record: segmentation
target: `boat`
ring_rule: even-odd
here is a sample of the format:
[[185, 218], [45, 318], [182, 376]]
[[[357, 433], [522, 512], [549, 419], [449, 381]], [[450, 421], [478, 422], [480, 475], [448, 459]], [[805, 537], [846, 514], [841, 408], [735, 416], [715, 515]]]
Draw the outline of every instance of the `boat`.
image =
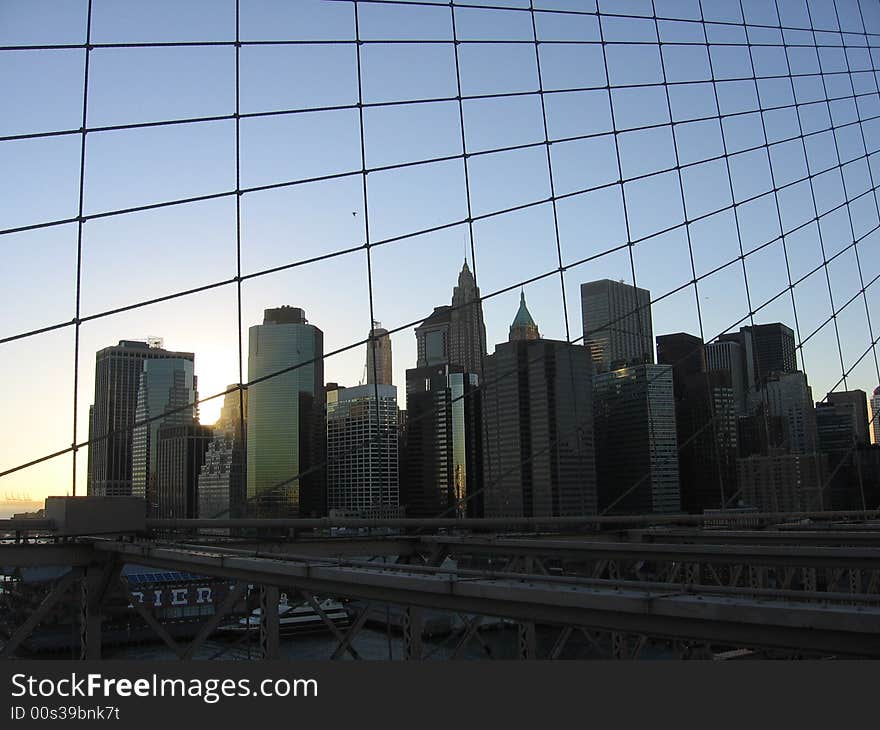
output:
[[[282, 594], [278, 605], [279, 625], [279, 634], [283, 636], [314, 631], [328, 630], [322, 618], [309, 601], [293, 604], [289, 603], [286, 594]], [[256, 608], [249, 615], [218, 627], [217, 632], [242, 633], [250, 630], [258, 634], [260, 630], [261, 608]], [[325, 615], [338, 627], [347, 626], [350, 621], [349, 615], [342, 603], [330, 598], [321, 600], [315, 599]]]

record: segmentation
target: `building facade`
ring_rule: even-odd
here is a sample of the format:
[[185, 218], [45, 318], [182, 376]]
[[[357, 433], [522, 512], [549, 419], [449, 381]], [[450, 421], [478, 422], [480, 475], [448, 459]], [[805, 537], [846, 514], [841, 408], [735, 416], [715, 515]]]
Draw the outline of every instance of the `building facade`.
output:
[[193, 358], [192, 353], [170, 352], [142, 341], [124, 340], [115, 345], [98, 351], [96, 355], [94, 401], [90, 408], [87, 494], [95, 496], [130, 496], [132, 492], [132, 448], [141, 375], [145, 360], [172, 357]]
[[678, 512], [681, 507], [679, 477], [678, 449], [672, 367], [666, 365], [641, 365], [593, 375], [593, 404], [599, 508], [601, 512], [640, 514]]
[[595, 372], [600, 373], [630, 364], [654, 364], [654, 343], [650, 305], [651, 299], [649, 291], [621, 282], [605, 279], [581, 284], [583, 342], [591, 352]]
[[148, 515], [159, 514], [158, 469], [157, 453], [159, 442], [159, 431], [164, 425], [187, 426], [198, 423], [198, 402], [197, 379], [194, 373], [194, 356], [187, 352], [184, 357], [171, 357], [144, 360], [141, 374], [136, 413], [136, 421], [140, 424], [134, 429], [132, 451], [132, 495], [146, 499]]
[[464, 372], [475, 373], [481, 380], [484, 359], [487, 351], [486, 333], [479, 289], [465, 259], [453, 293], [449, 327], [449, 363], [462, 368]]
[[761, 512], [789, 512], [821, 510], [827, 508], [827, 495], [823, 489], [828, 471], [826, 456], [818, 454], [778, 454], [770, 456], [752, 456], [738, 460], [740, 495], [745, 506], [754, 508]]
[[327, 391], [327, 497], [330, 516], [375, 518], [399, 516], [398, 427], [397, 389], [390, 385], [371, 384], [348, 388], [331, 389]]
[[584, 347], [566, 342], [541, 339], [522, 295], [519, 310], [510, 329], [509, 341], [496, 346], [494, 353], [486, 358], [485, 380], [482, 389], [482, 410], [485, 428], [483, 449], [484, 513], [486, 517], [540, 517], [595, 515], [597, 508], [596, 474], [594, 456], [590, 352]]
[[187, 424], [165, 423], [158, 429], [156, 452], [156, 515], [160, 518], [168, 518], [189, 519], [198, 517], [199, 499], [199, 477], [208, 447], [213, 438], [213, 427], [192, 423]]
[[247, 494], [249, 515], [285, 517], [323, 515], [326, 510], [324, 486], [323, 367], [323, 332], [307, 322], [303, 309], [286, 306], [265, 311], [263, 324], [249, 327], [248, 377], [249, 387], [247, 430]]
[[482, 516], [482, 468], [481, 405], [478, 376], [474, 373], [465, 373], [448, 364], [407, 370], [407, 395], [406, 426], [401, 438], [403, 448], [400, 463], [401, 504], [409, 517], [449, 517]]
[[388, 330], [381, 327], [381, 323], [375, 321], [367, 344], [366, 362], [367, 384], [393, 385], [393, 376], [392, 343]]

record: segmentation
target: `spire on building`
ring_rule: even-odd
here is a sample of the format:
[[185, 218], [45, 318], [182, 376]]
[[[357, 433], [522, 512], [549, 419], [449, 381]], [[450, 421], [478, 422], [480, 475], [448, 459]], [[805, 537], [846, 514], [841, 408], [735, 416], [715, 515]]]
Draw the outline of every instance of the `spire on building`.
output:
[[509, 331], [509, 341], [524, 340], [535, 340], [540, 339], [539, 330], [528, 309], [525, 300], [524, 291], [521, 291], [521, 296], [518, 310]]

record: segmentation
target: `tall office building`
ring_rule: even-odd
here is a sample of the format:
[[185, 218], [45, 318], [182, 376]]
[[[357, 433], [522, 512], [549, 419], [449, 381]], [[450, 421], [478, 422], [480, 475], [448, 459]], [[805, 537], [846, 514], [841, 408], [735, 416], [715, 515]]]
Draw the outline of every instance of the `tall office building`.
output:
[[190, 353], [181, 353], [181, 356], [144, 360], [139, 387], [136, 414], [136, 421], [140, 424], [134, 429], [132, 452], [132, 495], [142, 497], [146, 500], [148, 515], [158, 515], [157, 462], [158, 436], [160, 428], [165, 425], [187, 426], [198, 422], [197, 402], [198, 398], [197, 379], [194, 373], [194, 356]]
[[483, 360], [486, 354], [486, 335], [479, 289], [473, 275], [465, 261], [453, 291], [452, 304], [438, 307], [416, 328], [417, 348], [417, 364], [419, 368], [447, 364], [466, 372], [481, 375]]
[[374, 321], [367, 347], [366, 360], [367, 384], [377, 383], [384, 385], [391, 385], [393, 381], [392, 360], [392, 343], [388, 330], [381, 327], [381, 323]]
[[742, 327], [739, 332], [720, 335], [718, 342], [737, 342], [740, 346], [750, 389], [759, 386], [774, 372], [792, 373], [797, 371], [795, 336], [793, 330], [779, 322]]
[[325, 511], [323, 453], [325, 437], [323, 425], [323, 332], [308, 322], [301, 308], [285, 307], [265, 310], [263, 324], [250, 327], [248, 365], [249, 391], [247, 429], [247, 493], [249, 510], [259, 516], [301, 516], [322, 515]]
[[406, 370], [407, 391], [406, 429], [402, 437], [403, 447], [400, 463], [401, 503], [408, 517], [449, 517], [481, 516], [482, 470], [481, 405], [477, 374], [461, 372], [460, 368], [446, 364]]
[[752, 385], [745, 366], [745, 357], [743, 353], [743, 348], [739, 341], [731, 340], [724, 340], [706, 344], [704, 349], [707, 373], [719, 372], [728, 373], [738, 416], [744, 416], [748, 415], [749, 402], [748, 395]]
[[417, 341], [417, 367], [421, 368], [445, 364], [449, 363], [449, 343], [450, 305], [438, 306], [415, 330]]
[[857, 390], [829, 392], [826, 396], [826, 403], [836, 406], [843, 406], [847, 405], [851, 406], [855, 441], [858, 445], [870, 445], [870, 434], [867, 401], [867, 395], [864, 390], [856, 389]]
[[378, 518], [400, 516], [398, 466], [398, 422], [397, 389], [390, 385], [369, 384], [350, 388], [335, 388], [327, 390], [327, 489], [328, 509], [331, 516]]
[[453, 293], [449, 329], [449, 363], [462, 368], [464, 372], [475, 373], [482, 379], [482, 366], [487, 350], [486, 334], [479, 289], [465, 259]]
[[[239, 388], [239, 384], [230, 384], [227, 388], [220, 415], [213, 427], [213, 438], [208, 445], [198, 480], [198, 516], [205, 519], [222, 518], [242, 518], [247, 515], [246, 446], [248, 390]], [[215, 534], [228, 534], [229, 530], [212, 528], [208, 531]]]
[[581, 300], [584, 343], [591, 352], [595, 372], [599, 373], [625, 366], [654, 363], [654, 344], [650, 305], [650, 291], [621, 282], [605, 279], [581, 284]]
[[240, 384], [236, 383], [227, 386], [219, 418], [214, 425], [215, 434], [223, 434], [243, 438], [246, 428], [248, 397], [248, 388], [240, 388]]
[[671, 366], [648, 364], [614, 370], [593, 376], [593, 401], [596, 465], [600, 511], [608, 510], [614, 513], [667, 513], [680, 511], [678, 452], [674, 400], [673, 371]]
[[778, 454], [770, 456], [755, 456], [738, 459], [740, 496], [744, 506], [752, 507], [761, 512], [790, 512], [823, 510], [827, 505], [827, 497], [823, 487], [828, 470], [826, 456], [818, 454]]
[[141, 374], [145, 360], [172, 357], [193, 359], [192, 353], [170, 352], [146, 342], [122, 340], [118, 344], [98, 351], [96, 355], [94, 401], [90, 408], [87, 494], [95, 496], [127, 496], [132, 494], [132, 444]]
[[233, 437], [217, 435], [215, 430], [215, 436], [208, 445], [198, 479], [198, 517], [205, 519], [221, 518], [226, 519], [242, 518], [247, 516], [246, 492], [246, 455], [243, 441]]
[[493, 354], [486, 358], [485, 380], [482, 389], [482, 410], [485, 427], [485, 440], [483, 448], [484, 511], [485, 517], [538, 517], [593, 515], [597, 507], [596, 478], [594, 458], [592, 397], [590, 385], [591, 363], [589, 351], [584, 347], [566, 342], [540, 339], [537, 327], [527, 309], [524, 296], [510, 330], [509, 341], [497, 345]]
[[762, 382], [760, 390], [753, 392], [753, 413], [762, 406], [766, 407], [768, 415], [784, 418], [785, 423], [785, 450], [789, 453], [811, 454], [816, 452], [816, 417], [812, 392], [805, 374], [799, 371], [790, 373], [773, 371]]
[[698, 514], [705, 510], [725, 508], [736, 492], [738, 431], [737, 427], [738, 413], [730, 373], [723, 370], [707, 371], [705, 349], [701, 338], [685, 333], [657, 336], [657, 362], [672, 366], [679, 459], [680, 489], [682, 510]]
[[208, 447], [213, 438], [213, 429], [209, 426], [191, 422], [187, 424], [165, 423], [157, 430], [156, 463], [156, 513], [159, 518], [198, 518], [199, 494], [199, 477]]

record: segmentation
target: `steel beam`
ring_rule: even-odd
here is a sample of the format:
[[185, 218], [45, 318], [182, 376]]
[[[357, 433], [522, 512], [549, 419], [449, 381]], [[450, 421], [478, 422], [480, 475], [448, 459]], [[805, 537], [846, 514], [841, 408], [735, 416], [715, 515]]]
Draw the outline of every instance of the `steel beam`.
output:
[[0, 659], [12, 658], [22, 641], [27, 638], [52, 607], [61, 599], [72, 584], [81, 577], [81, 570], [74, 568], [58, 580], [52, 589], [45, 597], [36, 610], [16, 630], [0, 651]]
[[254, 582], [302, 588], [317, 593], [469, 613], [500, 616], [522, 621], [593, 627], [598, 629], [745, 646], [764, 646], [860, 656], [880, 656], [880, 607], [876, 604], [858, 605], [811, 604], [797, 599], [793, 591], [787, 600], [754, 598], [746, 595], [712, 594], [706, 586], [691, 592], [587, 585], [557, 581], [543, 576], [528, 576], [460, 579], [446, 572], [424, 568], [418, 572], [411, 566], [364, 567], [315, 561], [306, 563], [224, 555], [189, 555], [184, 551], [154, 548], [124, 542], [105, 543], [103, 549], [122, 552], [131, 562]]
[[276, 660], [280, 658], [280, 650], [279, 641], [280, 637], [279, 614], [279, 589], [275, 586], [268, 586], [262, 585], [260, 589], [260, 637], [261, 659]]
[[9, 568], [20, 568], [50, 566], [84, 566], [95, 560], [95, 550], [89, 544], [71, 543], [67, 544], [59, 543], [0, 543], [0, 567]]
[[183, 661], [192, 659], [195, 653], [205, 640], [216, 628], [228, 612], [243, 595], [247, 587], [247, 582], [239, 582], [227, 595], [225, 599], [210, 618], [204, 623], [196, 637], [192, 641], [184, 650], [180, 657]]
[[152, 614], [146, 608], [141, 601], [138, 601], [131, 591], [127, 581], [123, 577], [119, 577], [118, 583], [134, 609], [161, 640], [171, 649], [178, 658], [181, 658], [185, 650], [183, 647], [179, 646]]

